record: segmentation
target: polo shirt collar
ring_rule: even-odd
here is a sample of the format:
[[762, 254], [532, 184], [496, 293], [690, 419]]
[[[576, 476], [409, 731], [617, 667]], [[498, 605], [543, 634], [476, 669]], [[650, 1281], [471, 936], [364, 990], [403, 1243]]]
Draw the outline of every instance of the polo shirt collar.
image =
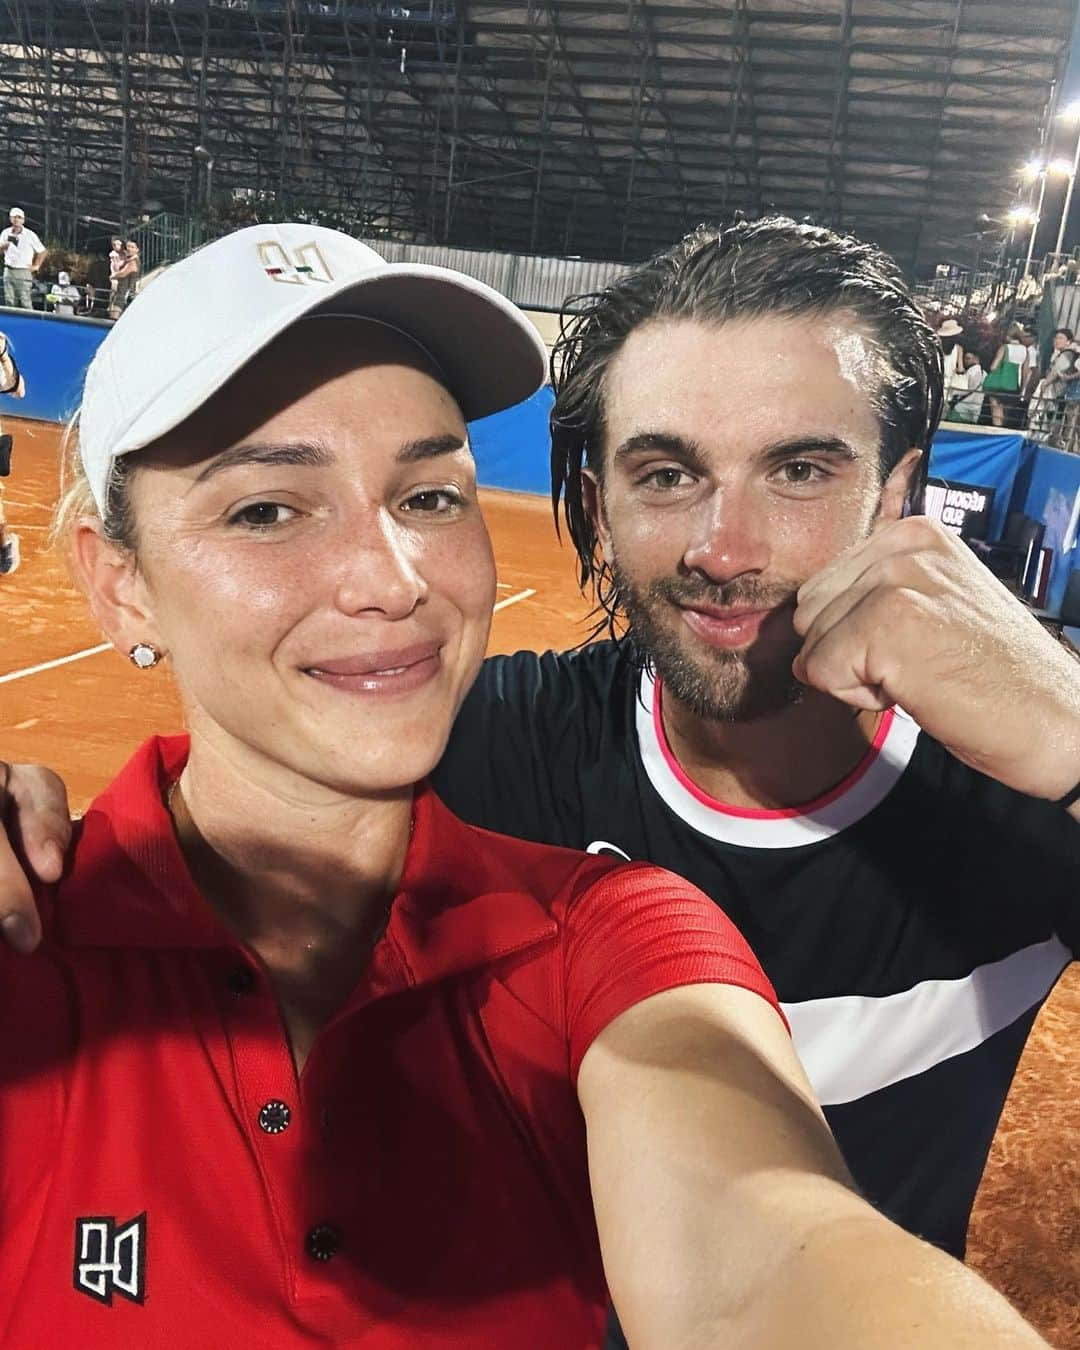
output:
[[[183, 770], [190, 749], [188, 736], [156, 737], [143, 744], [105, 792], [92, 803], [81, 824], [73, 868], [49, 906], [50, 924], [62, 944], [76, 947], [177, 949], [234, 948], [239, 945], [196, 888], [175, 836], [164, 795]], [[393, 902], [386, 932], [372, 956], [369, 971], [376, 984], [427, 984], [490, 963], [554, 937], [558, 926], [532, 892], [508, 883], [501, 864], [502, 840], [459, 821], [425, 783], [416, 790], [412, 833], [399, 890]]]

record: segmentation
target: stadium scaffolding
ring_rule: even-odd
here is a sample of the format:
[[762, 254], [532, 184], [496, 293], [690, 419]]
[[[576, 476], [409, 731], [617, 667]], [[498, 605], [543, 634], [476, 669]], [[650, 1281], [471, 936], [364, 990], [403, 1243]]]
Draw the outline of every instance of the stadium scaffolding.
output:
[[615, 260], [643, 257], [698, 222], [777, 209], [876, 239], [911, 272], [974, 252], [980, 213], [997, 217], [1007, 203], [1013, 169], [1049, 136], [1079, 0], [739, 0], [726, 4], [646, 0], [431, 0], [426, 4], [309, 3], [305, 0], [1, 0], [0, 87], [5, 125], [0, 168], [10, 198], [41, 203], [39, 226], [72, 242], [87, 219], [121, 229], [159, 211], [206, 221], [211, 214], [302, 215], [375, 238]]

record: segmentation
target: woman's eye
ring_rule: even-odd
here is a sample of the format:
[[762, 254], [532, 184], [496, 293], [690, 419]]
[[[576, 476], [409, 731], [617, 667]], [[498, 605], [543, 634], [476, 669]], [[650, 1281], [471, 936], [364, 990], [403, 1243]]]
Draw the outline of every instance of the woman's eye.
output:
[[683, 486], [690, 481], [690, 476], [682, 469], [675, 467], [666, 467], [650, 471], [641, 481], [643, 485], [661, 489], [671, 489]]
[[229, 525], [238, 525], [257, 530], [271, 528], [285, 523], [297, 514], [293, 509], [278, 502], [263, 501], [249, 504], [233, 514], [229, 519]]
[[405, 500], [401, 506], [404, 511], [435, 514], [445, 513], [462, 504], [462, 499], [458, 493], [449, 489], [429, 489], [414, 494]]

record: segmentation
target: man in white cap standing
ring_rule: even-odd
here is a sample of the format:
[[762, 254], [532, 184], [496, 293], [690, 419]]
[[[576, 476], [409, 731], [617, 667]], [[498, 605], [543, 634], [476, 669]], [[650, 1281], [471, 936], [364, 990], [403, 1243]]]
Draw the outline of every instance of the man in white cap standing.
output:
[[39, 236], [25, 226], [25, 212], [19, 207], [12, 207], [9, 214], [10, 225], [0, 233], [0, 247], [4, 260], [4, 304], [9, 307], [32, 309], [32, 279], [46, 258], [46, 250]]

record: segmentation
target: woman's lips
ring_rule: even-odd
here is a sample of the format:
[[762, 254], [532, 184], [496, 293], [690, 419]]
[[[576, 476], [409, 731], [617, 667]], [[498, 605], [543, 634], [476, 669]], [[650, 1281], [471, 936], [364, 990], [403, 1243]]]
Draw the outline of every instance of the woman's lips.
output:
[[418, 689], [433, 679], [440, 669], [440, 644], [431, 642], [403, 648], [370, 652], [349, 657], [321, 660], [303, 672], [320, 682], [344, 692], [368, 694], [402, 694]]
[[747, 610], [733, 610], [726, 613], [680, 607], [682, 618], [693, 633], [713, 648], [736, 649], [750, 644], [757, 638], [762, 624], [775, 611], [771, 609]]

